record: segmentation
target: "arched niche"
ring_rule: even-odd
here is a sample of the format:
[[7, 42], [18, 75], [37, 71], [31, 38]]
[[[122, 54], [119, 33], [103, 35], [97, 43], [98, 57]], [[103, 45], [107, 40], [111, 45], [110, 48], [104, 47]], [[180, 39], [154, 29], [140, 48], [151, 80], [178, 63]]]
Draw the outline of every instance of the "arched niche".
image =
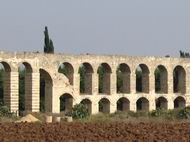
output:
[[136, 69], [136, 92], [139, 93], [149, 93], [149, 71], [148, 66], [144, 64], [140, 64]]
[[163, 93], [167, 94], [168, 92], [168, 74], [167, 70], [163, 65], [159, 65], [155, 70], [154, 74], [155, 76], [155, 92], [158, 93]]
[[123, 63], [119, 65], [117, 69], [117, 73], [116, 71], [117, 75], [117, 93], [130, 93], [130, 77], [131, 71], [128, 65], [124, 63]]
[[117, 111], [129, 111], [130, 109], [130, 102], [127, 98], [123, 97], [121, 98], [117, 101]]
[[106, 63], [102, 63], [98, 68], [99, 84], [98, 89], [100, 94], [109, 94], [110, 96], [111, 90], [111, 75], [112, 71], [110, 66], [108, 66], [110, 65]]
[[58, 72], [64, 74], [68, 79], [70, 84], [73, 85], [73, 78], [74, 70], [73, 66], [69, 63], [67, 62], [62, 63], [59, 67]]
[[52, 112], [52, 95], [53, 91], [52, 93], [53, 89], [52, 91], [53, 85], [53, 81], [51, 75], [48, 73], [49, 72], [43, 69], [40, 69], [40, 111], [43, 112]]
[[173, 89], [174, 93], [180, 93], [185, 94], [186, 92], [186, 74], [185, 70], [181, 65], [180, 67], [179, 65], [175, 67], [173, 73]]
[[147, 99], [143, 97], [142, 97], [137, 100], [136, 105], [137, 111], [149, 111], [149, 103], [148, 99]]
[[92, 80], [93, 74], [94, 72], [92, 67], [91, 64], [84, 62], [86, 63], [81, 64], [80, 68], [79, 66], [80, 83], [80, 93], [83, 94], [92, 94]]
[[99, 112], [106, 113], [110, 113], [110, 101], [106, 98], [102, 98], [99, 102]]

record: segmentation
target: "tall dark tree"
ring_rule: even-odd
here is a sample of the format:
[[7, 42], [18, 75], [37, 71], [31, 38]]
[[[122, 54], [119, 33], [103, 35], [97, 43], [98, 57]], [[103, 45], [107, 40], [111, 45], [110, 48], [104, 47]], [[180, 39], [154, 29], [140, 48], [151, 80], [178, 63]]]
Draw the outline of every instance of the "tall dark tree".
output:
[[54, 53], [54, 47], [53, 42], [49, 37], [48, 29], [46, 25], [44, 33], [45, 38], [44, 39], [44, 53]]
[[181, 51], [180, 49], [179, 54], [180, 52], [180, 57], [183, 58], [190, 58], [190, 54], [187, 52]]

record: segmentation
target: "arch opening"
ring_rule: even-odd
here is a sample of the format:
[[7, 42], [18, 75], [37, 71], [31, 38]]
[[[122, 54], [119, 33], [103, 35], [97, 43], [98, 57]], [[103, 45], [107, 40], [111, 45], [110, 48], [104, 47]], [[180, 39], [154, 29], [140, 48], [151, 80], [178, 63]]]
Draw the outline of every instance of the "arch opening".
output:
[[130, 101], [126, 98], [123, 97], [121, 98], [117, 101], [117, 111], [129, 111], [130, 109]]
[[26, 62], [24, 62], [20, 64], [18, 69], [19, 75], [19, 114], [22, 115], [23, 111], [31, 111], [32, 109], [32, 72], [33, 72], [32, 68], [30, 64]]
[[168, 93], [168, 75], [167, 70], [163, 65], [159, 65], [155, 70], [154, 74], [155, 76], [155, 92], [158, 93]]
[[73, 67], [70, 63], [66, 62], [64, 63], [62, 63], [59, 67], [58, 72], [64, 74], [68, 79], [70, 84], [73, 85], [73, 77], [74, 71]]
[[108, 99], [104, 98], [102, 98], [99, 102], [99, 112], [106, 113], [110, 113], [110, 101]]
[[149, 93], [149, 70], [147, 66], [148, 65], [142, 64], [140, 64], [136, 69], [136, 92], [139, 93]]
[[185, 69], [181, 66], [176, 66], [173, 72], [173, 87], [174, 87], [173, 89], [174, 93], [180, 93], [185, 94], [186, 92], [186, 74]]
[[10, 65], [6, 62], [0, 62], [0, 103], [5, 105], [9, 107], [10, 107], [10, 86], [11, 88], [10, 80], [11, 82], [10, 78], [11, 80], [10, 75], [11, 69]]
[[44, 69], [40, 69], [40, 112], [52, 112], [52, 93], [53, 81], [49, 73], [45, 70]]
[[156, 109], [163, 109], [167, 110], [168, 108], [168, 103], [167, 99], [163, 97], [158, 97], [160, 98], [156, 99]]
[[107, 63], [103, 63], [99, 66], [98, 70], [99, 80], [99, 88], [98, 86], [99, 90], [98, 88], [100, 94], [110, 94], [111, 92], [111, 72], [112, 74], [111, 68]]
[[129, 66], [127, 64], [121, 63], [123, 64], [120, 64], [117, 70], [117, 93], [130, 93], [130, 76], [131, 72]]
[[73, 105], [73, 99], [72, 95], [65, 93], [67, 94], [62, 94], [64, 95], [60, 96], [60, 112], [63, 112], [63, 110], [65, 114], [71, 114]]
[[81, 101], [81, 105], [82, 103], [87, 109], [88, 110], [88, 114], [91, 114], [92, 112], [92, 102], [88, 99], [84, 99]]
[[142, 97], [143, 98], [139, 98], [136, 103], [137, 112], [138, 111], [149, 111], [149, 102], [146, 98]]
[[184, 108], [186, 106], [186, 102], [184, 98], [180, 96], [178, 97], [174, 100], [174, 108]]
[[93, 70], [92, 66], [88, 63], [84, 63], [79, 67], [80, 81], [80, 93], [83, 94], [92, 94], [92, 80]]

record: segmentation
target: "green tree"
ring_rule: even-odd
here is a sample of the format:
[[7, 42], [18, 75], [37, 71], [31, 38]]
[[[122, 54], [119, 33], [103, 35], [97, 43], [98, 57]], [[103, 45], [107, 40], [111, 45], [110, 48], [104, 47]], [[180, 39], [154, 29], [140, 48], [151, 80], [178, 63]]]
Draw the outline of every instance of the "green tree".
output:
[[183, 58], [190, 58], [190, 54], [187, 52], [181, 51], [180, 49], [179, 54], [180, 52], [180, 57]]
[[72, 107], [72, 117], [75, 119], [83, 119], [87, 117], [88, 117], [89, 113], [88, 115], [88, 109], [84, 104], [81, 103], [79, 104], [74, 105], [73, 109]]
[[54, 47], [53, 42], [49, 37], [48, 29], [46, 25], [44, 33], [45, 38], [44, 39], [44, 53], [54, 53]]

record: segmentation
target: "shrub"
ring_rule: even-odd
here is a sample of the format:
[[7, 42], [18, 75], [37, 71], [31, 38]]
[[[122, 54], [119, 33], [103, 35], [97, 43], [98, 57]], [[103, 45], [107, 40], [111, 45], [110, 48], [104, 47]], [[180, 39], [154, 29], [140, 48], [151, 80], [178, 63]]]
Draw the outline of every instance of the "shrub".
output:
[[15, 114], [10, 112], [10, 109], [6, 106], [1, 104], [0, 107], [0, 116], [7, 117], [11, 117], [15, 115]]
[[182, 119], [189, 119], [190, 117], [190, 106], [188, 106], [183, 109], [179, 110], [177, 117], [177, 118]]
[[143, 117], [148, 117], [149, 116], [149, 112], [145, 111], [138, 111], [135, 113], [136, 117], [136, 118]]
[[125, 119], [129, 118], [129, 116], [128, 112], [124, 112], [118, 111], [114, 113], [109, 115], [110, 118], [121, 119]]
[[155, 117], [160, 117], [164, 115], [167, 115], [167, 111], [163, 109], [157, 108], [159, 109], [154, 110], [150, 112], [150, 116]]
[[88, 115], [88, 110], [86, 106], [83, 104], [77, 104], [73, 107], [72, 112], [72, 117], [75, 119], [81, 119], [86, 118], [89, 114]]

